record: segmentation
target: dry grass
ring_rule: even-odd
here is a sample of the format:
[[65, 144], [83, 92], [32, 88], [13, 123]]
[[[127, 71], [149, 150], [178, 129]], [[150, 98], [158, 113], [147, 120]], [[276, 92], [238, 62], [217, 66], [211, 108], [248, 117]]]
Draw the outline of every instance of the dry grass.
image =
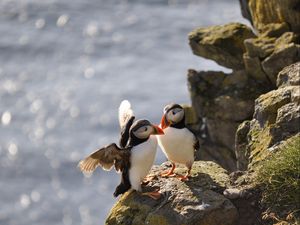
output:
[[299, 219], [300, 209], [300, 137], [299, 135], [289, 140], [285, 145], [284, 145], [275, 153], [262, 163], [260, 170], [257, 175], [257, 180], [262, 187], [262, 204], [267, 207], [269, 212], [271, 212], [275, 215], [278, 215], [278, 218], [289, 218], [297, 223], [296, 220]]

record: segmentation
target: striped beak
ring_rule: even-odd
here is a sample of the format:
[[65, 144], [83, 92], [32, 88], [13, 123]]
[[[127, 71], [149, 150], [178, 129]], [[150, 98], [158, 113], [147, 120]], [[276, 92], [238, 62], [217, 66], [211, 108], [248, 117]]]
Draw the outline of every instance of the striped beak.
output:
[[164, 133], [162, 129], [158, 126], [152, 125], [154, 129], [153, 135], [163, 135]]
[[171, 124], [167, 121], [166, 117], [166, 114], [164, 114], [161, 120], [161, 121], [160, 125], [162, 129], [168, 128], [167, 127]]

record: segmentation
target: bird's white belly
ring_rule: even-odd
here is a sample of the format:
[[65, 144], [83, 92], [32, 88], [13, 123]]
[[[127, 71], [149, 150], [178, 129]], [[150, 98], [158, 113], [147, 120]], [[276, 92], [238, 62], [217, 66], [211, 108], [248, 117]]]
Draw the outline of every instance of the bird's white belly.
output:
[[194, 160], [194, 143], [195, 141], [193, 133], [190, 132], [187, 128], [179, 129], [169, 127], [165, 129], [164, 130], [165, 135], [157, 136], [159, 145], [169, 160], [176, 163], [179, 163], [187, 165], [188, 164], [193, 164]]
[[133, 189], [140, 191], [141, 191], [141, 187], [140, 185], [142, 181], [146, 176], [149, 172], [154, 162], [157, 146], [157, 141], [155, 136], [150, 136], [150, 137], [147, 141], [132, 148], [131, 153], [131, 166], [129, 172], [129, 178]]

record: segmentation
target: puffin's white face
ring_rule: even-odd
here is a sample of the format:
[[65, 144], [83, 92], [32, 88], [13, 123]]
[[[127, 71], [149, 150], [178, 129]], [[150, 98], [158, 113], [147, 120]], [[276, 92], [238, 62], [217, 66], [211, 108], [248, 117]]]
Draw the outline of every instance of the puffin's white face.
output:
[[140, 128], [133, 132], [133, 133], [137, 138], [142, 139], [147, 139], [150, 135], [155, 133], [155, 131], [154, 127], [149, 125], [147, 125], [140, 127]]
[[150, 123], [148, 120], [137, 120], [132, 126], [130, 130], [130, 134], [137, 138], [142, 140], [144, 139], [148, 139], [150, 135], [160, 135], [164, 134], [163, 130], [159, 127]]
[[184, 115], [184, 109], [180, 108], [173, 108], [175, 109], [171, 109], [168, 113], [167, 111], [166, 116], [167, 121], [171, 124], [175, 124], [179, 122], [183, 119]]

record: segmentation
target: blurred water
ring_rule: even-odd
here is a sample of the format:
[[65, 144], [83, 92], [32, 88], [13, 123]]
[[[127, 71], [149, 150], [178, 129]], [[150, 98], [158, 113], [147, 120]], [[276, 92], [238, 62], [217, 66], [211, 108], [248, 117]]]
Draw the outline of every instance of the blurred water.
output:
[[[169, 102], [190, 103], [186, 82], [186, 72], [188, 68], [205, 69], [222, 69], [212, 62], [193, 56], [187, 43], [187, 35], [194, 27], [237, 21], [242, 21], [237, 1], [219, 1], [199, 0], [181, 1], [145, 0], [141, 1], [99, 0], [0, 0], [0, 171], [0, 225], [66, 224], [102, 224], [115, 200], [111, 195], [120, 178], [113, 172], [105, 173], [99, 170], [90, 178], [83, 176], [76, 167], [79, 160], [96, 148], [118, 140], [117, 108], [123, 99], [130, 99], [138, 117], [145, 117], [156, 123], [159, 122], [163, 106]], [[157, 162], [161, 162], [165, 159], [159, 152]]]

